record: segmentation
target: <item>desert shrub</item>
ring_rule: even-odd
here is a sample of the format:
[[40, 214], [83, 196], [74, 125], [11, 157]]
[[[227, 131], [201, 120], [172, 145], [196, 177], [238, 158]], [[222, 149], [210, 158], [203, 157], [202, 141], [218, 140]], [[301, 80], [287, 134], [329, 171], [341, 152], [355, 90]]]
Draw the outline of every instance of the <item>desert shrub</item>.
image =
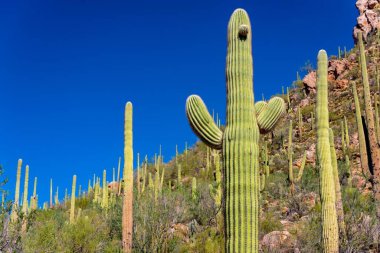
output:
[[173, 224], [182, 223], [190, 219], [190, 213], [187, 209], [191, 195], [187, 189], [179, 189], [181, 190], [173, 191], [165, 190], [161, 196], [155, 201], [152, 193], [149, 190], [140, 196], [139, 200], [134, 202], [134, 223], [133, 246], [136, 250], [136, 252], [160, 252], [172, 245], [171, 245], [173, 236], [169, 230]]
[[98, 212], [94, 209], [86, 209], [79, 218], [78, 217], [74, 224], [70, 224], [66, 223], [65, 224], [62, 230], [62, 238], [63, 246], [60, 252], [81, 252], [85, 253], [96, 252], [104, 252], [105, 246], [107, 245], [108, 241], [109, 228], [105, 218], [105, 212]]
[[215, 228], [207, 228], [201, 232], [196, 234], [191, 243], [182, 245], [174, 252], [193, 253], [201, 252], [208, 253], [224, 253], [224, 239], [223, 235], [219, 234]]
[[274, 213], [271, 211], [267, 210], [263, 213], [263, 217], [259, 219], [259, 236], [261, 237], [273, 231], [277, 231], [282, 230], [283, 226], [281, 222], [280, 221], [280, 217], [279, 217]]
[[289, 191], [288, 180], [288, 176], [285, 172], [279, 171], [275, 171], [275, 172], [269, 175], [268, 181], [267, 188], [265, 192], [269, 198], [278, 199], [283, 199], [287, 197]]
[[317, 203], [312, 213], [311, 213], [301, 222], [299, 227], [296, 232], [297, 236], [296, 247], [300, 249], [301, 252], [308, 252], [313, 253], [322, 252], [321, 233], [322, 235], [321, 218], [321, 208], [320, 203]]
[[319, 173], [314, 166], [307, 164], [305, 166], [301, 180], [301, 181], [299, 184], [301, 189], [305, 190], [303, 191], [314, 192], [318, 194], [319, 194]]
[[214, 201], [211, 196], [208, 184], [202, 183], [201, 183], [197, 185], [197, 191], [198, 195], [196, 200], [190, 200], [190, 209], [193, 215], [194, 219], [196, 219], [199, 224], [204, 226], [209, 225], [210, 225], [212, 220], [216, 221], [215, 220], [218, 209], [217, 211]]
[[54, 210], [50, 210], [44, 211], [40, 210], [36, 210], [31, 213], [31, 217], [29, 219], [28, 230], [26, 234], [23, 238], [23, 248], [25, 253], [32, 253], [36, 252], [51, 253], [59, 252], [61, 245], [62, 233], [61, 229], [67, 219], [66, 215], [62, 211]]
[[342, 192], [347, 232], [347, 242], [341, 242], [342, 248], [346, 250], [346, 252], [368, 252], [372, 248], [375, 241], [378, 241], [379, 237], [379, 231], [380, 227], [376, 218], [374, 202], [370, 194], [363, 194], [357, 188], [346, 187]]

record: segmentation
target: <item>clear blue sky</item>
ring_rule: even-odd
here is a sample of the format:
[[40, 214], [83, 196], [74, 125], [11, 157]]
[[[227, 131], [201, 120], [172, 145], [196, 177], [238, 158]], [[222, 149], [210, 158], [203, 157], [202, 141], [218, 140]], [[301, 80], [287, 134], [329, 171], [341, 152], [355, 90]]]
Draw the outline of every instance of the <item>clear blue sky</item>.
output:
[[64, 188], [70, 188], [73, 173], [78, 175], [78, 183], [87, 188], [87, 183], [94, 173], [100, 176], [103, 169], [108, 168], [108, 180], [111, 180], [112, 167], [116, 167], [118, 158], [123, 152], [123, 136], [124, 106], [127, 101], [132, 101], [134, 108], [134, 151], [152, 157], [162, 143], [164, 157], [166, 161], [174, 155], [176, 143], [182, 151], [186, 141], [193, 145], [197, 140], [188, 125], [184, 110], [187, 96], [194, 93], [201, 95], [208, 107], [220, 113], [224, 123], [225, 107], [225, 82], [226, 30], [229, 17], [235, 8], [242, 7], [248, 11], [253, 27], [254, 87], [256, 98], [260, 98], [263, 92], [268, 99], [272, 94], [281, 93], [281, 86], [290, 85], [299, 69], [309, 60], [314, 63], [318, 50], [324, 48], [330, 54], [336, 54], [338, 45], [352, 47], [352, 31], [357, 14], [353, 1], [341, 0], [290, 0], [226, 1], [220, 0], [100, 1], [91, 0], [74, 1], [2, 1], [0, 11], [0, 161], [9, 180], [8, 188], [13, 196], [17, 159], [22, 158], [30, 167], [30, 192], [32, 188], [32, 179], [37, 175], [40, 204], [48, 199], [50, 176], [60, 188], [60, 197], [64, 195]]

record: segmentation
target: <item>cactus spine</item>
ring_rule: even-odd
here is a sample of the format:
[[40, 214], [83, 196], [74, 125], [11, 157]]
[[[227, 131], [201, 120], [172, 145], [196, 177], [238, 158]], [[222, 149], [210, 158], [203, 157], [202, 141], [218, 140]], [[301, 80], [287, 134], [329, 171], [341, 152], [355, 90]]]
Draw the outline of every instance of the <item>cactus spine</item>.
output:
[[333, 169], [331, 161], [331, 156], [329, 138], [329, 124], [328, 101], [328, 93], [327, 70], [328, 61], [326, 51], [320, 50], [318, 56], [317, 81], [317, 108], [316, 112], [317, 126], [317, 156], [319, 161], [320, 171], [320, 182], [322, 210], [322, 235], [323, 253], [339, 253], [339, 241], [337, 219], [335, 201], [335, 190], [333, 173]]
[[23, 199], [22, 210], [25, 215], [28, 209], [28, 189], [29, 173], [29, 165], [26, 165], [25, 172], [24, 186]]
[[132, 103], [127, 101], [125, 108], [125, 115], [124, 138], [124, 169], [123, 173], [124, 187], [123, 185], [124, 193], [123, 199], [122, 218], [122, 245], [124, 253], [128, 253], [132, 252], [132, 243], [133, 221], [133, 157], [133, 134], [132, 130], [133, 110]]
[[369, 170], [368, 157], [366, 142], [361, 112], [360, 105], [358, 97], [357, 90], [355, 82], [352, 82], [352, 90], [354, 98], [355, 108], [355, 113], [358, 131], [359, 147], [361, 166], [364, 174], [368, 179], [371, 175], [371, 174]]
[[17, 169], [16, 181], [15, 192], [15, 197], [14, 202], [12, 208], [12, 212], [11, 219], [12, 221], [16, 221], [18, 217], [17, 212], [19, 209], [19, 201], [20, 189], [21, 171], [22, 163], [22, 159], [20, 159], [18, 160]]
[[227, 253], [240, 252], [255, 253], [259, 251], [258, 235], [259, 169], [259, 131], [266, 132], [270, 131], [284, 111], [285, 105], [282, 99], [278, 98], [268, 102], [267, 108], [257, 116], [255, 111], [253, 91], [253, 76], [251, 28], [248, 14], [243, 9], [236, 9], [231, 17], [228, 26], [228, 42], [226, 72], [227, 88], [227, 108], [226, 127], [223, 133], [214, 122], [205, 105], [199, 96], [193, 95], [188, 98], [186, 104], [186, 111], [188, 119], [193, 130], [202, 141], [211, 148], [223, 150], [225, 183], [225, 209], [226, 233], [225, 248]]
[[70, 216], [70, 224], [73, 224], [75, 221], [75, 208], [76, 192], [76, 179], [77, 179], [76, 175], [73, 175], [72, 188], [71, 195], [71, 199]]
[[341, 194], [341, 190], [339, 176], [337, 161], [336, 152], [334, 144], [334, 135], [332, 130], [330, 127], [329, 132], [329, 136], [330, 148], [332, 165], [333, 171], [334, 183], [335, 187], [336, 207], [337, 217], [340, 234], [342, 239], [346, 241], [346, 231], [344, 219], [344, 214], [342, 200]]
[[371, 99], [368, 76], [367, 70], [366, 61], [365, 51], [363, 43], [362, 33], [360, 32], [358, 35], [358, 40], [360, 55], [361, 70], [363, 86], [364, 95], [365, 111], [369, 142], [370, 149], [370, 153], [372, 158], [373, 178], [373, 184], [374, 196], [376, 201], [377, 213], [378, 218], [380, 218], [380, 148], [377, 141], [376, 137], [375, 122], [374, 122], [372, 106]]

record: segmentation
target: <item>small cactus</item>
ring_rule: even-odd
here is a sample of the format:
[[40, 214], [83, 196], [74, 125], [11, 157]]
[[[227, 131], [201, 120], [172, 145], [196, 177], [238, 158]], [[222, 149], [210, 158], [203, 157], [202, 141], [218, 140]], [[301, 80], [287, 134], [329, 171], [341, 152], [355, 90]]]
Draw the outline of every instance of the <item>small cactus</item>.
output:
[[73, 177], [72, 186], [71, 199], [70, 216], [70, 224], [73, 224], [75, 221], [75, 208], [76, 192], [76, 180], [77, 178], [75, 174]]
[[28, 191], [29, 173], [29, 165], [26, 165], [25, 172], [24, 186], [23, 199], [22, 210], [24, 214], [26, 214], [28, 209]]
[[197, 199], [197, 182], [195, 177], [193, 177], [192, 180], [192, 199], [195, 200]]
[[12, 206], [12, 210], [11, 219], [14, 223], [18, 218], [18, 217], [17, 213], [19, 209], [19, 203], [20, 187], [21, 175], [22, 159], [20, 159], [18, 160], [17, 169], [16, 181], [15, 192], [15, 197], [13, 205]]

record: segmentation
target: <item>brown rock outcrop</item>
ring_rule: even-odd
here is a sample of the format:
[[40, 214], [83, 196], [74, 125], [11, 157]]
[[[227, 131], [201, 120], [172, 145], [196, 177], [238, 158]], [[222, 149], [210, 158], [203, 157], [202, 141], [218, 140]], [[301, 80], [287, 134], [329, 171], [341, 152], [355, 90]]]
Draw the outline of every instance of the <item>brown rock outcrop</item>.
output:
[[359, 11], [359, 16], [357, 19], [357, 25], [355, 26], [353, 31], [353, 35], [355, 42], [357, 41], [357, 37], [359, 32], [362, 31], [364, 40], [367, 40], [368, 35], [372, 33], [373, 33], [380, 28], [380, 4], [379, 0], [357, 0], [356, 5], [356, 6]]

